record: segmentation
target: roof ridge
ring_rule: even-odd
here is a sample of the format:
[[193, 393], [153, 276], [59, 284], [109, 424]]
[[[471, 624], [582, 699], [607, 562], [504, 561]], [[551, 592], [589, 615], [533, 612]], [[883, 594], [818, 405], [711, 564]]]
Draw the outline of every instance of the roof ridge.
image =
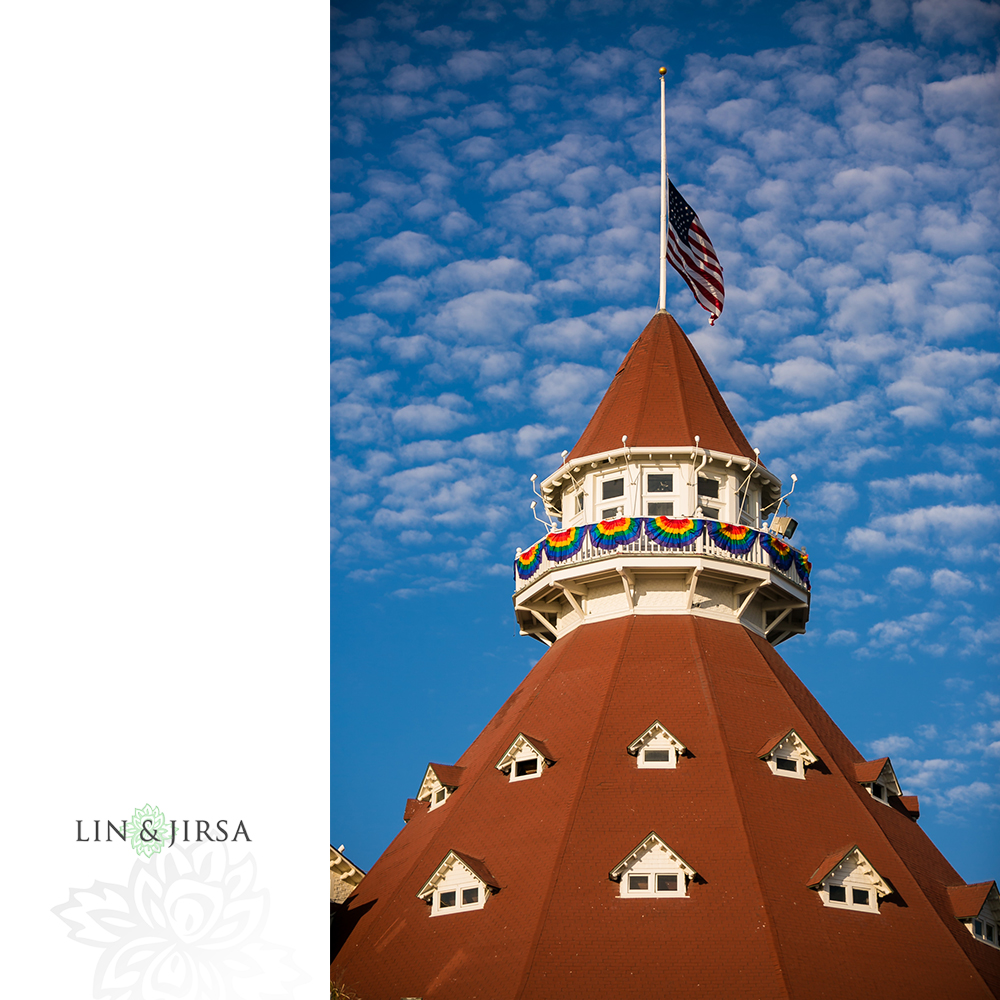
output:
[[627, 648], [634, 628], [635, 620], [634, 616], [629, 620], [618, 647], [614, 668], [607, 687], [601, 709], [593, 729], [585, 765], [582, 769], [573, 800], [573, 810], [563, 831], [561, 841], [547, 886], [543, 905], [540, 911], [523, 971], [521, 981], [514, 996], [514, 1000], [521, 1000], [529, 986], [543, 931], [546, 924], [561, 866], [560, 862], [564, 856], [576, 824], [582, 798], [582, 791], [587, 782], [599, 741], [596, 737], [605, 723], [609, 706], [619, 677]]
[[760, 876], [760, 853], [747, 820], [747, 813], [740, 787], [733, 774], [730, 756], [731, 748], [727, 732], [717, 705], [714, 687], [702, 656], [701, 648], [700, 619], [692, 617], [691, 639], [693, 656], [706, 691], [706, 706], [718, 732], [723, 749], [723, 764], [740, 817], [745, 841], [752, 861], [752, 873], [761, 906], [767, 917], [767, 928], [774, 958], [786, 998], [792, 1000], [791, 987], [786, 975], [780, 940], [777, 935], [776, 924]]

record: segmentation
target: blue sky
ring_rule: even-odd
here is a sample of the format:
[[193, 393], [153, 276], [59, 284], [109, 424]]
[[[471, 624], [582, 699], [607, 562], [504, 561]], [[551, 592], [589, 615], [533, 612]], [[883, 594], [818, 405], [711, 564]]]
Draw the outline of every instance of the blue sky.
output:
[[772, 470], [800, 477], [791, 511], [815, 566], [810, 631], [779, 649], [859, 750], [892, 757], [904, 791], [921, 796], [921, 823], [967, 881], [1000, 877], [1000, 618], [997, 607], [1000, 513], [995, 486], [1000, 448], [997, 323], [998, 111], [997, 38], [1000, 4], [973, 0], [668, 3], [621, 0], [475, 0], [460, 3], [349, 3], [334, 12], [332, 258], [334, 772], [330, 839], [361, 866], [371, 865], [400, 827], [405, 798], [416, 793], [427, 761], [454, 762], [544, 650], [516, 633], [510, 600], [514, 551], [539, 537], [528, 476], [548, 474], [579, 435], [624, 354], [656, 308], [658, 231], [658, 66], [667, 65], [668, 164], [674, 182], [701, 217], [726, 271], [726, 309], [715, 327], [672, 271], [667, 305], [694, 342], [752, 443]]

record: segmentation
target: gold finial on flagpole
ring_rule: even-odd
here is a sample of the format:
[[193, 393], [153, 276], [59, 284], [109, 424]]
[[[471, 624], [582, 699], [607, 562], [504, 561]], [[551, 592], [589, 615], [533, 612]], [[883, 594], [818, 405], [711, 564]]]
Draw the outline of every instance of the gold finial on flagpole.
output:
[[666, 276], [669, 211], [667, 192], [668, 184], [666, 161], [665, 91], [665, 76], [667, 71], [666, 67], [660, 67], [659, 73], [660, 77], [661, 145], [661, 193], [659, 275], [659, 292], [657, 312], [666, 312]]

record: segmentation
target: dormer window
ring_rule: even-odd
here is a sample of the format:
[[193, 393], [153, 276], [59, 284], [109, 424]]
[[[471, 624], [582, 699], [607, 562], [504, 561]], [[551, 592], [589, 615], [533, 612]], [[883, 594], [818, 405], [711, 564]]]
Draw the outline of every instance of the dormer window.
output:
[[686, 747], [678, 740], [657, 720], [627, 748], [629, 754], [636, 757], [638, 768], [676, 768], [678, 756], [685, 752]]
[[819, 760], [793, 728], [783, 736], [768, 741], [758, 753], [758, 757], [766, 762], [772, 773], [779, 776], [805, 779], [805, 769]]
[[495, 767], [506, 775], [511, 782], [530, 779], [538, 777], [556, 761], [542, 741], [526, 736], [521, 732]]
[[948, 892], [955, 915], [978, 941], [991, 947], [1000, 949], [1000, 898], [996, 883], [991, 881], [977, 884], [948, 887]]
[[859, 849], [855, 846], [844, 852], [839, 852], [826, 858], [809, 881], [809, 887], [817, 890], [825, 906], [836, 908], [875, 913], [879, 912], [879, 899], [894, 892], [893, 888], [875, 869]]
[[890, 796], [901, 796], [901, 789], [896, 778], [889, 758], [881, 758], [876, 760], [863, 762], [855, 765], [856, 779], [868, 792], [871, 796], [886, 805], [890, 805]]
[[490, 895], [498, 891], [500, 887], [482, 860], [451, 850], [416, 895], [431, 906], [431, 916], [478, 910], [484, 907]]
[[428, 766], [416, 798], [420, 802], [427, 802], [429, 810], [433, 810], [443, 804], [447, 799], [457, 788], [461, 781], [464, 768], [455, 766], [431, 763]]
[[609, 877], [620, 884], [619, 897], [624, 898], [686, 898], [688, 883], [697, 873], [655, 833], [651, 832], [609, 873]]

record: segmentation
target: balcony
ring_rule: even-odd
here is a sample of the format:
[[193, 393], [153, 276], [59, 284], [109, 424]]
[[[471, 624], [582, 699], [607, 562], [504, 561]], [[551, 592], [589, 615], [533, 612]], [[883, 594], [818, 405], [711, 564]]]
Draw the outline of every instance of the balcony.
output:
[[519, 552], [514, 562], [516, 594], [541, 579], [552, 570], [580, 564], [595, 563], [624, 555], [631, 557], [699, 556], [756, 566], [769, 570], [801, 589], [809, 591], [811, 565], [804, 550], [794, 548], [766, 531], [702, 518], [624, 517], [550, 532], [526, 550]]

